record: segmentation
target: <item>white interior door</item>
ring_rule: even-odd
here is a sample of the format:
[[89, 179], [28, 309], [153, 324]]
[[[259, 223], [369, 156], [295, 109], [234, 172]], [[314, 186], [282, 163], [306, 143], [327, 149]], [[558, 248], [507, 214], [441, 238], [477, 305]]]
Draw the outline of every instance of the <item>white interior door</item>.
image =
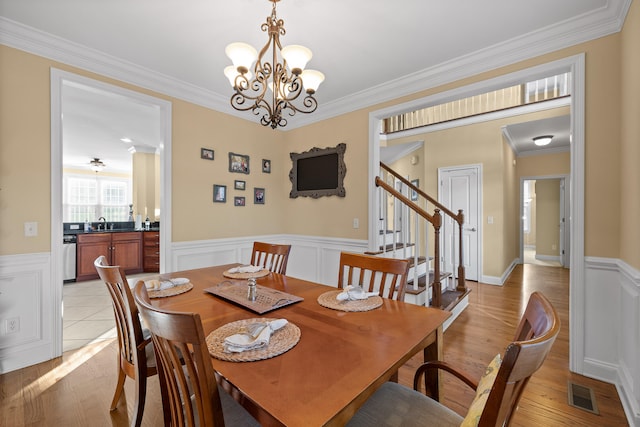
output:
[[[479, 217], [480, 211], [480, 195], [481, 169], [480, 164], [453, 168], [439, 168], [439, 201], [455, 213], [462, 209], [464, 215], [463, 236], [463, 251], [462, 255], [466, 279], [477, 281], [479, 277], [480, 254], [479, 247], [480, 223]], [[444, 272], [450, 272], [457, 276], [457, 268], [459, 264], [459, 229], [457, 223], [447, 216], [443, 216], [442, 243], [442, 267]]]

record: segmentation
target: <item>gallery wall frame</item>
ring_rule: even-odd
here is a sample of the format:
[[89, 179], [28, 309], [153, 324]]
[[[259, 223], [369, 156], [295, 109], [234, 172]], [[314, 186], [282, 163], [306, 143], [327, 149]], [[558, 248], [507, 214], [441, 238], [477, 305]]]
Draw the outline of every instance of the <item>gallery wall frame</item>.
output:
[[254, 204], [265, 204], [265, 188], [254, 188]]
[[229, 152], [229, 172], [235, 173], [239, 173], [250, 174], [250, 168], [249, 163], [250, 159], [248, 155], [244, 155], [236, 153]]
[[200, 155], [201, 159], [210, 160], [214, 160], [214, 151], [213, 149], [205, 148], [201, 148], [200, 153]]
[[227, 190], [226, 185], [222, 185], [214, 184], [213, 189], [213, 202], [216, 203], [226, 203], [226, 196]]

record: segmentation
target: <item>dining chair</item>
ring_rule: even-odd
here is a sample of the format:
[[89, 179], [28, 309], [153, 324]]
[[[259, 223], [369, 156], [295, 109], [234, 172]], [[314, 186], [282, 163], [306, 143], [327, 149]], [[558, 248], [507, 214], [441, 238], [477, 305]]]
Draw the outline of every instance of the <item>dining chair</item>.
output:
[[207, 426], [222, 427], [226, 425], [233, 426], [259, 427], [260, 425], [248, 412], [217, 384], [215, 373], [207, 346], [200, 315], [196, 313], [170, 311], [155, 307], [151, 303], [144, 282], [139, 280], [134, 289], [134, 298], [143, 319], [150, 330], [155, 349], [161, 387], [165, 425], [176, 426]]
[[281, 274], [286, 274], [287, 265], [289, 254], [291, 249], [291, 245], [282, 245], [259, 242], [254, 242], [251, 259], [251, 265], [260, 266], [273, 272]]
[[[398, 420], [402, 420], [401, 426], [421, 426], [426, 425], [449, 426], [509, 426], [524, 389], [531, 376], [541, 367], [559, 332], [560, 324], [557, 313], [546, 297], [537, 291], [530, 296], [527, 306], [516, 330], [514, 340], [507, 347], [502, 357], [498, 353], [487, 367], [479, 382], [467, 374], [442, 361], [427, 362], [419, 367], [414, 376], [414, 390], [392, 382], [385, 383], [368, 399], [346, 426], [352, 427], [376, 425], [378, 426], [397, 425]], [[448, 372], [476, 391], [475, 396], [465, 418], [438, 402], [438, 392], [428, 389], [427, 372], [437, 375], [438, 369]], [[430, 397], [420, 392], [422, 378], [424, 378], [424, 390]]]
[[340, 261], [338, 283], [338, 288], [343, 289], [349, 285], [360, 286], [367, 292], [377, 292], [382, 297], [393, 299], [400, 301], [404, 301], [409, 265], [408, 259], [400, 259], [380, 257], [362, 254], [343, 252], [340, 255]]
[[124, 388], [124, 384], [127, 376], [135, 381], [135, 393], [134, 416], [131, 421], [131, 425], [137, 427], [141, 425], [146, 397], [147, 378], [157, 374], [155, 355], [149, 334], [144, 332], [139, 318], [138, 309], [134, 301], [133, 296], [124, 272], [119, 266], [109, 266], [105, 256], [100, 256], [93, 262], [101, 280], [106, 284], [111, 297], [115, 318], [119, 346], [118, 365], [118, 379], [110, 410], [115, 410]]

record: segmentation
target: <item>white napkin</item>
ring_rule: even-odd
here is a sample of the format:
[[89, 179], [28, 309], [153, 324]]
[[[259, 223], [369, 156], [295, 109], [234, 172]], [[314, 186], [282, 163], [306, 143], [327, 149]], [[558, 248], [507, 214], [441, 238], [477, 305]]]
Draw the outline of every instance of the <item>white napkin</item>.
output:
[[224, 339], [224, 351], [228, 353], [239, 352], [262, 348], [268, 346], [271, 334], [275, 331], [285, 326], [289, 322], [285, 319], [279, 319], [269, 322], [251, 324], [247, 327], [247, 331], [235, 334]]
[[362, 287], [356, 286], [348, 285], [345, 290], [336, 296], [337, 301], [354, 300], [363, 300], [373, 296], [377, 296], [379, 294], [376, 292], [365, 292]]
[[150, 291], [159, 291], [168, 289], [173, 287], [177, 285], [176, 284], [170, 281], [163, 281], [157, 280], [153, 279], [155, 280], [149, 280], [145, 281], [145, 287]]
[[261, 270], [263, 268], [259, 266], [248, 265], [246, 266], [241, 266], [232, 268], [227, 271], [230, 273], [255, 273]]

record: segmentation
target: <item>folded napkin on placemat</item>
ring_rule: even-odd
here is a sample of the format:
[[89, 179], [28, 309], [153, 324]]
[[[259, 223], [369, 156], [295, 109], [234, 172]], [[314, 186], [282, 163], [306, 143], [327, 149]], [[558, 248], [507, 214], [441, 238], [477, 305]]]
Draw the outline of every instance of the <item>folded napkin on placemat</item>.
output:
[[177, 285], [176, 284], [170, 281], [165, 281], [157, 280], [153, 279], [155, 280], [149, 280], [145, 281], [145, 285], [148, 291], [159, 291], [168, 289], [173, 287]]
[[379, 294], [376, 292], [365, 292], [362, 287], [356, 286], [348, 285], [345, 290], [336, 296], [336, 299], [340, 301], [351, 300], [363, 300], [373, 296], [377, 296]]
[[230, 273], [255, 273], [261, 270], [263, 268], [259, 266], [247, 265], [245, 266], [241, 266], [232, 268], [227, 271]]
[[170, 278], [172, 279], [150, 280], [146, 280], [145, 285], [148, 291], [160, 291], [187, 284], [189, 283], [189, 279], [185, 278]]
[[278, 319], [270, 322], [258, 322], [248, 325], [243, 331], [225, 338], [224, 343], [224, 352], [231, 353], [242, 352], [248, 350], [253, 350], [267, 347], [272, 333], [277, 330], [285, 326], [289, 322], [285, 319]]

